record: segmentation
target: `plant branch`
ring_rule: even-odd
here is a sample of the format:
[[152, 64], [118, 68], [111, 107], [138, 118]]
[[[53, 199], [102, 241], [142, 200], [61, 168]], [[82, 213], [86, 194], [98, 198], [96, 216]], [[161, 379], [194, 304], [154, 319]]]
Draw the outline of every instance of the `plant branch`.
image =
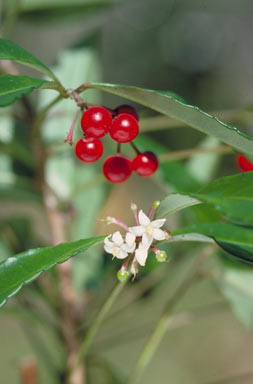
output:
[[39, 384], [38, 371], [38, 369], [37, 362], [32, 359], [28, 359], [25, 361], [23, 361], [20, 365], [19, 369], [20, 379], [21, 384]]
[[78, 87], [74, 90], [74, 91], [79, 94], [83, 92], [85, 89], [89, 87], [90, 83], [87, 82], [82, 84]]
[[49, 90], [54, 90], [58, 92], [62, 97], [67, 98], [68, 96], [67, 90], [62, 86], [58, 79], [55, 79], [55, 81], [49, 81], [45, 83], [40, 86], [40, 89]]
[[109, 311], [124, 287], [126, 283], [126, 282], [122, 283], [118, 282], [112, 290], [104, 303], [98, 313], [90, 328], [89, 328], [83, 341], [80, 348], [77, 358], [75, 362], [74, 367], [78, 366], [82, 360], [86, 357], [90, 347], [97, 333], [100, 328], [102, 323], [106, 316]]
[[67, 96], [75, 101], [79, 108], [84, 109], [88, 109], [88, 105], [79, 95], [77, 91], [70, 89], [68, 90], [67, 91]]
[[[81, 316], [81, 309], [79, 305], [78, 299], [72, 285], [72, 260], [68, 260], [68, 261], [57, 266], [58, 274], [59, 272], [60, 288], [59, 292], [60, 296], [60, 310], [62, 318], [62, 332], [67, 349], [68, 356], [67, 361], [67, 368], [69, 372], [71, 372], [69, 379], [70, 384], [85, 384], [85, 377], [84, 366], [80, 364], [74, 364], [77, 359], [79, 348], [79, 339], [77, 332]], [[52, 243], [55, 245], [66, 241], [65, 226], [63, 217], [58, 210], [57, 200], [48, 187], [44, 185], [43, 195], [44, 193], [44, 202], [52, 235]]]
[[223, 154], [230, 154], [234, 152], [234, 150], [230, 147], [226, 145], [221, 145], [219, 146], [207, 148], [194, 148], [182, 150], [174, 151], [166, 154], [162, 154], [158, 157], [161, 163], [166, 162], [172, 160], [185, 159], [195, 155], [202, 154], [218, 153]]
[[[58, 309], [62, 318], [61, 327], [60, 331], [63, 337], [67, 351], [67, 372], [71, 370], [69, 384], [85, 384], [85, 376], [84, 365], [77, 365], [74, 370], [72, 367], [79, 349], [79, 339], [78, 332], [82, 311], [78, 298], [72, 284], [72, 259], [66, 262], [57, 266], [60, 284]], [[66, 241], [65, 222], [63, 214], [60, 212], [57, 198], [47, 184], [45, 178], [45, 173], [46, 151], [40, 139], [40, 127], [46, 117], [48, 112], [56, 103], [62, 99], [62, 96], [58, 96], [42, 110], [32, 124], [34, 155], [36, 159], [37, 173], [37, 181], [41, 191], [49, 225], [51, 230], [52, 244], [55, 245]]]
[[39, 136], [39, 131], [41, 126], [47, 115], [47, 114], [52, 107], [56, 105], [59, 101], [61, 101], [63, 97], [60, 95], [59, 95], [55, 98], [40, 111], [37, 116], [33, 123], [33, 133], [34, 137]]

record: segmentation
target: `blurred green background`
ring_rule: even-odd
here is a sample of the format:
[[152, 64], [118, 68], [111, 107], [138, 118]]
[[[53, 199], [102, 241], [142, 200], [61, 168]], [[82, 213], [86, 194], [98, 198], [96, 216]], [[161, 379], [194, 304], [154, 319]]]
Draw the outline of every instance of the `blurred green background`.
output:
[[[1, 0], [1, 34], [25, 48], [53, 68], [66, 88], [74, 88], [86, 81], [99, 81], [140, 86], [152, 89], [169, 90], [180, 94], [191, 104], [235, 122], [240, 129], [252, 135], [253, 129], [251, 116], [253, 95], [252, 83], [253, 79], [252, 65], [253, 3], [247, 0], [71, 0]], [[222, 282], [209, 276], [191, 289], [179, 304], [168, 332], [141, 382], [164, 384], [248, 384], [253, 382], [252, 359], [253, 337], [250, 331], [253, 323], [253, 276], [251, 270], [229, 265]], [[42, 127], [41, 136], [45, 146], [53, 150], [46, 163], [46, 180], [59, 200], [62, 212], [65, 213], [69, 240], [112, 232], [100, 219], [107, 215], [114, 216], [133, 224], [129, 205], [132, 200], [141, 208], [147, 210], [153, 201], [163, 197], [170, 191], [194, 191], [215, 177], [236, 173], [235, 155], [197, 155], [188, 160], [163, 163], [158, 174], [148, 180], [134, 176], [123, 185], [110, 187], [101, 178], [101, 161], [97, 165], [86, 166], [77, 162], [70, 148], [61, 145], [70, 126], [76, 108], [72, 101], [65, 100], [52, 110]], [[113, 383], [113, 374], [126, 376], [133, 364], [167, 300], [173, 293], [202, 247], [189, 245], [173, 245], [168, 251], [173, 260], [167, 265], [158, 266], [151, 261], [141, 276], [122, 293], [96, 340], [88, 360], [88, 383]], [[10, 145], [13, 152], [0, 151], [0, 239], [1, 259], [26, 249], [50, 244], [50, 234], [43, 206], [32, 184], [34, 174], [32, 149], [29, 145], [29, 130], [18, 117], [23, 111], [17, 101], [14, 106], [15, 117], [10, 107], [0, 110], [1, 121], [0, 138], [3, 148]], [[57, 337], [45, 319], [53, 324], [55, 320], [40, 294], [38, 284], [34, 283], [10, 301], [0, 312], [0, 383], [20, 383], [18, 368], [23, 360], [32, 356], [39, 360], [41, 383], [54, 384], [54, 367], [60, 367], [64, 358]], [[89, 323], [115, 281], [115, 273], [119, 267], [116, 261], [110, 264], [110, 257], [96, 248], [76, 258], [73, 273], [75, 287], [87, 305], [87, 324]], [[215, 146], [220, 142], [186, 127], [157, 131], [155, 125], [149, 134], [140, 136], [137, 141], [140, 147], [162, 153], [200, 145]], [[209, 221], [218, 214], [209, 208], [194, 207], [169, 219], [168, 228], [173, 229], [185, 223]], [[122, 100], [110, 95], [88, 90], [88, 102], [115, 108]], [[49, 90], [32, 95], [31, 102], [38, 109], [50, 102], [54, 96]], [[140, 106], [143, 127], [152, 120], [153, 112]], [[224, 268], [221, 257], [216, 255], [210, 264], [210, 271]], [[105, 140], [107, 154], [115, 152], [117, 146]], [[32, 70], [18, 66], [20, 73], [37, 76]], [[125, 148], [126, 154], [133, 155], [131, 149]], [[81, 129], [77, 128], [76, 137], [80, 137]]]

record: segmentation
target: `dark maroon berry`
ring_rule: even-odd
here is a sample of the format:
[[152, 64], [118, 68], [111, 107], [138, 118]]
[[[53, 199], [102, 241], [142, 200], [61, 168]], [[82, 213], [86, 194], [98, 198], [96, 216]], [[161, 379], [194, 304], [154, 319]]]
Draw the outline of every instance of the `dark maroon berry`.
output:
[[96, 162], [102, 155], [103, 153], [103, 145], [101, 141], [101, 140], [94, 138], [82, 138], [76, 142], [75, 151], [77, 157], [82, 161], [86, 163]]
[[106, 135], [110, 129], [112, 125], [112, 118], [110, 113], [106, 108], [98, 106], [94, 107], [92, 107], [86, 110], [83, 114], [81, 120], [81, 126], [83, 131], [87, 136], [96, 138], [100, 138]]
[[141, 176], [147, 177], [152, 175], [157, 170], [159, 163], [157, 156], [152, 152], [150, 151], [146, 151], [146, 152], [138, 154], [132, 161], [132, 169], [138, 173]]
[[114, 183], [121, 183], [128, 179], [132, 172], [131, 164], [130, 160], [124, 157], [119, 154], [115, 155], [117, 156], [109, 156], [105, 161], [103, 167], [103, 172], [105, 177], [109, 182]]
[[121, 113], [126, 113], [132, 115], [137, 121], [139, 120], [139, 116], [137, 110], [134, 106], [127, 104], [124, 104], [117, 106], [114, 111], [116, 115], [123, 114]]

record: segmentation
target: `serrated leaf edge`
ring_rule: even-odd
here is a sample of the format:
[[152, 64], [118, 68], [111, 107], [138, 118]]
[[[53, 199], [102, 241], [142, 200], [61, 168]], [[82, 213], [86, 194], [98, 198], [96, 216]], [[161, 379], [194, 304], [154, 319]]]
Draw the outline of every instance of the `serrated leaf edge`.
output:
[[[102, 236], [100, 240], [93, 244], [88, 247], [84, 246], [84, 250], [83, 249], [76, 251], [67, 257], [60, 261], [54, 263], [48, 267], [43, 269], [39, 272], [36, 272], [33, 277], [23, 282], [12, 292], [0, 303], [0, 308], [5, 305], [8, 300], [22, 289], [23, 286], [28, 284], [35, 280], [37, 278], [43, 273], [59, 264], [61, 264], [67, 261], [71, 258], [73, 257], [87, 249], [92, 247], [93, 246], [101, 244], [105, 236]], [[51, 249], [55, 247], [46, 247], [44, 248], [38, 248], [30, 250], [31, 251], [35, 251], [39, 252], [41, 250]], [[13, 256], [2, 261], [0, 265], [2, 266], [3, 264], [8, 263]], [[62, 243], [58, 245], [65, 244], [63, 243]]]

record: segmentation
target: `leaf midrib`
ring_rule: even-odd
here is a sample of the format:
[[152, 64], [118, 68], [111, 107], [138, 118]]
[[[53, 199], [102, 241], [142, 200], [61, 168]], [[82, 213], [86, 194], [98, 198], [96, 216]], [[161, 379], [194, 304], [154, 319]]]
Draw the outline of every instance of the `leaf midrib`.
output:
[[[99, 240], [95, 243], [90, 244], [92, 245], [80, 245], [79, 247], [72, 251], [70, 250], [66, 252], [66, 256], [63, 258], [51, 264], [51, 263], [47, 262], [47, 265], [42, 269], [35, 268], [36, 271], [30, 276], [25, 279], [16, 280], [13, 284], [9, 285], [7, 289], [3, 286], [2, 290], [0, 286], [0, 297], [5, 294], [9, 297], [14, 290], [20, 287], [21, 288], [25, 285], [27, 281], [28, 281], [38, 274], [38, 273], [42, 273], [46, 271], [47, 269], [52, 268], [56, 265], [65, 262], [74, 254], [80, 253], [93, 246], [94, 245], [98, 245], [100, 244], [102, 240]], [[46, 251], [47, 248], [40, 248], [37, 253], [41, 252]], [[6, 260], [5, 260], [0, 264], [4, 264]], [[48, 247], [48, 249], [52, 249], [52, 247]], [[34, 256], [37, 254], [35, 253], [32, 255]], [[10, 292], [10, 294], [7, 293]], [[25, 257], [27, 256], [22, 256]]]
[[[16, 88], [15, 90], [11, 90], [7, 92], [3, 93], [2, 94], [0, 90], [0, 96], [3, 96], [10, 95], [14, 94], [23, 90], [34, 88], [36, 88], [36, 85], [34, 84], [32, 85], [20, 88]], [[41, 84], [46, 83], [46, 81], [42, 80], [41, 79]]]

